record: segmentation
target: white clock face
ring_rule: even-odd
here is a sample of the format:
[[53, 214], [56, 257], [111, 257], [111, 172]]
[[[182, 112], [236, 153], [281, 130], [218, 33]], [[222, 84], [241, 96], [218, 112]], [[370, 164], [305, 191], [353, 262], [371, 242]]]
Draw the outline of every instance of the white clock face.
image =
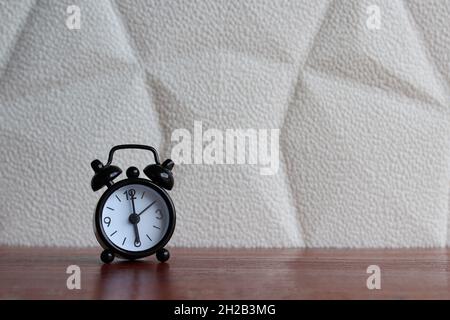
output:
[[101, 219], [104, 235], [111, 242], [118, 247], [128, 251], [138, 252], [147, 250], [153, 247], [160, 242], [168, 230], [170, 221], [169, 210], [163, 197], [156, 191], [150, 187], [142, 184], [129, 184], [118, 189], [113, 193], [109, 197], [104, 204]]

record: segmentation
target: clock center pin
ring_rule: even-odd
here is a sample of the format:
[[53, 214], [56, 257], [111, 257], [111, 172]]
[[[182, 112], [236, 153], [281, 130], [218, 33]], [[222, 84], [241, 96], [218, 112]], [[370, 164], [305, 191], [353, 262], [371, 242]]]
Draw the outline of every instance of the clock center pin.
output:
[[129, 216], [129, 220], [132, 224], [136, 224], [140, 222], [140, 216], [137, 214], [133, 213]]

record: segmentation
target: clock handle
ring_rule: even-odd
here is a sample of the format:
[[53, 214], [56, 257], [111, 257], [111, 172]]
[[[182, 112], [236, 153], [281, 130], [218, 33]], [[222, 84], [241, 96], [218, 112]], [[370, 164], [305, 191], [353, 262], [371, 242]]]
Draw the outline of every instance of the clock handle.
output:
[[122, 144], [124, 145], [119, 145], [115, 146], [110, 150], [107, 164], [104, 166], [108, 166], [112, 163], [114, 154], [117, 150], [128, 149], [138, 149], [151, 151], [154, 155], [155, 163], [159, 165], [160, 161], [159, 156], [155, 148], [151, 147], [151, 146], [135, 144]]

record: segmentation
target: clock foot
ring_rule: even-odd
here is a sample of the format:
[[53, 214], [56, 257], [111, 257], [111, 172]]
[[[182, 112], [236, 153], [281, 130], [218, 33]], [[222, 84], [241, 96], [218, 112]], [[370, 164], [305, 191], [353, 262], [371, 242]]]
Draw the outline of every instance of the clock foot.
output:
[[156, 253], [156, 257], [158, 261], [162, 262], [166, 262], [170, 258], [170, 254], [168, 250], [163, 248], [163, 249], [158, 250]]
[[111, 263], [114, 259], [114, 254], [109, 250], [104, 250], [101, 254], [101, 256], [100, 257], [102, 262], [107, 263]]

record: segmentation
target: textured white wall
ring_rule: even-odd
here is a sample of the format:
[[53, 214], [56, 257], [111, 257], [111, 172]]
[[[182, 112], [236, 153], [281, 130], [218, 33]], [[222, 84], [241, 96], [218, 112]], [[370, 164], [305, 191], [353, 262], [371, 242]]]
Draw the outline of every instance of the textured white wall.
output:
[[[155, 145], [163, 158], [171, 156], [171, 132], [179, 127], [192, 130], [194, 121], [202, 121], [204, 128], [280, 128], [280, 169], [277, 175], [261, 176], [257, 166], [239, 165], [180, 165], [175, 168], [176, 185], [171, 193], [178, 211], [178, 224], [171, 244], [187, 246], [291, 246], [376, 247], [445, 246], [449, 240], [450, 122], [449, 97], [450, 73], [450, 1], [438, 1], [294, 1], [2, 1], [0, 5], [0, 118], [1, 127], [0, 244], [96, 245], [92, 230], [93, 211], [101, 192], [94, 194], [90, 189], [90, 161], [97, 157], [104, 161], [111, 146], [122, 143], [141, 143]], [[145, 166], [150, 160], [145, 152], [117, 154], [117, 161], [124, 169], [130, 165]], [[66, 6], [77, 3], [81, 10], [81, 30], [69, 30], [66, 26]], [[379, 5], [382, 28], [373, 30], [367, 27], [369, 5]]]

